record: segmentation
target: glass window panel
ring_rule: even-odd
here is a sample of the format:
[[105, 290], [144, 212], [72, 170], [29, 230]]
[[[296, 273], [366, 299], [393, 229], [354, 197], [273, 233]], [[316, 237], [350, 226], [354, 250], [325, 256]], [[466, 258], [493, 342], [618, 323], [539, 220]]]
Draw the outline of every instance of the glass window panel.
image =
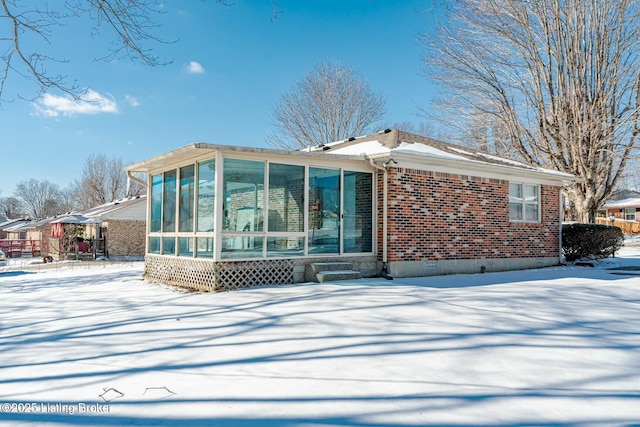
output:
[[172, 170], [164, 173], [163, 211], [163, 225], [162, 232], [175, 232], [175, 219], [176, 211], [175, 207], [176, 199], [176, 170]]
[[373, 239], [372, 208], [373, 204], [372, 173], [344, 171], [343, 222], [344, 229], [343, 234], [344, 241], [343, 246], [345, 253], [371, 252]]
[[160, 246], [160, 237], [150, 237], [149, 240], [149, 250], [148, 252], [152, 254], [159, 254], [161, 253]]
[[160, 232], [162, 224], [162, 183], [163, 181], [162, 174], [157, 174], [152, 176], [151, 183], [151, 211], [150, 215], [151, 219], [150, 230], [152, 232]]
[[192, 237], [180, 237], [178, 238], [179, 248], [178, 255], [180, 256], [189, 257], [193, 257], [193, 246], [194, 238]]
[[262, 258], [262, 252], [264, 240], [264, 237], [246, 236], [228, 236], [222, 238], [222, 244], [221, 259]]
[[509, 195], [510, 201], [514, 201], [513, 202], [522, 200], [522, 184], [513, 183], [509, 183]]
[[537, 186], [529, 185], [524, 185], [523, 187], [524, 197], [524, 201], [528, 203], [533, 203], [538, 201], [538, 188]]
[[163, 241], [162, 245], [163, 245], [162, 253], [166, 255], [175, 255], [175, 238], [173, 237], [165, 237], [161, 240]]
[[197, 231], [202, 232], [210, 232], [214, 231], [215, 194], [215, 160], [198, 163], [198, 194]]
[[179, 231], [184, 232], [189, 232], [193, 231], [194, 211], [194, 175], [195, 165], [189, 165], [180, 169], [180, 186], [179, 209]]
[[525, 204], [525, 218], [523, 218], [527, 221], [538, 221], [538, 205], [536, 204]]
[[267, 237], [267, 257], [281, 257], [300, 256], [304, 255], [304, 237]]
[[265, 166], [264, 162], [251, 161], [225, 158], [224, 162], [223, 185], [225, 197], [224, 224], [223, 231], [248, 232], [263, 231], [264, 178]]
[[540, 204], [539, 199], [540, 187], [537, 185], [513, 183], [509, 183], [509, 217], [511, 221], [539, 222], [539, 206]]
[[213, 258], [214, 248], [214, 238], [210, 237], [203, 238], [199, 237], [196, 240], [196, 253], [197, 257], [208, 258]]
[[625, 208], [625, 219], [628, 220], [634, 221], [636, 218], [636, 209], [634, 208]]
[[339, 241], [340, 233], [340, 170], [316, 168], [309, 168], [309, 195], [308, 199], [309, 221], [308, 237], [309, 241], [309, 254], [324, 253], [339, 253], [340, 249]]
[[299, 166], [271, 163], [269, 166], [269, 180], [268, 203], [269, 214], [268, 221], [268, 231], [273, 232], [304, 232], [304, 166]]
[[522, 204], [518, 203], [509, 203], [509, 219], [513, 221], [520, 221], [523, 219], [522, 215]]

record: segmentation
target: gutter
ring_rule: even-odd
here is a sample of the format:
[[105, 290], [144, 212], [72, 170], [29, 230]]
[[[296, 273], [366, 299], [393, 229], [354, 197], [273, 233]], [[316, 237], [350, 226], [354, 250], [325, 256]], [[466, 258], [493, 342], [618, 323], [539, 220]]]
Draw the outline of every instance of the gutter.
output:
[[387, 211], [388, 199], [387, 195], [388, 191], [388, 172], [386, 166], [384, 167], [377, 165], [372, 158], [365, 155], [365, 159], [369, 160], [370, 165], [376, 169], [383, 172], [383, 236], [383, 241], [382, 268], [379, 274], [382, 277], [388, 280], [393, 280], [393, 277], [388, 274], [387, 269], [387, 258], [388, 236], [388, 228]]
[[131, 170], [127, 170], [127, 190], [126, 194], [128, 195], [130, 192], [130, 185], [131, 181], [133, 181], [143, 186], [143, 187], [147, 187], [147, 182], [143, 181], [136, 177], [132, 175], [132, 171]]

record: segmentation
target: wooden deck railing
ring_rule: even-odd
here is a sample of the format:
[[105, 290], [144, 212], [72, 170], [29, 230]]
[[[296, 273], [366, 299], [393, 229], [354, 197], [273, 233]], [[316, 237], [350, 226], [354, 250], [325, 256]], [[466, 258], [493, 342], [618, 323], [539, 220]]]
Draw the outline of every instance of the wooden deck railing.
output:
[[12, 258], [24, 256], [39, 256], [41, 253], [41, 244], [40, 240], [18, 239], [0, 239], [0, 248], [6, 255], [8, 257]]
[[616, 218], [613, 222], [607, 218], [596, 218], [596, 224], [613, 225], [622, 229], [623, 234], [628, 235], [635, 235], [640, 234], [640, 222], [636, 221], [632, 221], [624, 220]]

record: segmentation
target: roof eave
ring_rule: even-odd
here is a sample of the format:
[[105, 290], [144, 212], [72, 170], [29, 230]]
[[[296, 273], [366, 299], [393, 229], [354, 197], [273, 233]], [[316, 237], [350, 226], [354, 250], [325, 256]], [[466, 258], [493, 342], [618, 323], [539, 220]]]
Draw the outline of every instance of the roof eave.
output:
[[403, 164], [412, 164], [441, 172], [456, 173], [466, 175], [471, 175], [478, 174], [479, 176], [488, 175], [499, 177], [503, 179], [514, 178], [524, 178], [528, 177], [544, 183], [559, 185], [566, 185], [577, 181], [577, 177], [566, 173], [520, 168], [511, 166], [471, 161], [424, 156], [417, 156], [413, 154], [397, 152], [389, 153], [377, 153], [366, 157], [381, 162], [395, 161], [399, 167], [403, 167]]
[[200, 143], [194, 143], [158, 156], [125, 167], [125, 171], [130, 172], [142, 172], [146, 173], [176, 164], [186, 162], [200, 158], [208, 153], [212, 154], [217, 151], [221, 151], [225, 153], [234, 153], [300, 157], [315, 158], [329, 158], [339, 160], [364, 160], [364, 155], [344, 155], [331, 153], [327, 151], [319, 151], [309, 152], [293, 150], [270, 149], [264, 148], [223, 145]]

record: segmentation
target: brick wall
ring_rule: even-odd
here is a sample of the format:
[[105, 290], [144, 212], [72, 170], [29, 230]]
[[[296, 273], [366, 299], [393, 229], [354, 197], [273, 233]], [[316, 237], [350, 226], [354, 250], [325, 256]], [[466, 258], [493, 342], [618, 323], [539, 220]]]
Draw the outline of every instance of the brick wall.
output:
[[[388, 180], [388, 261], [429, 261], [473, 259], [559, 257], [559, 187], [541, 185], [541, 222], [536, 224], [510, 222], [508, 204], [508, 181], [400, 168], [390, 168]], [[382, 254], [382, 209], [379, 209], [378, 252]], [[378, 174], [379, 206], [382, 206], [382, 174]]]
[[304, 181], [300, 179], [296, 180], [289, 180], [276, 184], [270, 181], [270, 188], [268, 193], [269, 221], [269, 231], [300, 231], [303, 229], [304, 213]]
[[145, 239], [146, 230], [145, 221], [127, 220], [110, 220], [103, 223], [103, 233], [106, 228], [106, 235], [108, 255], [110, 258], [131, 257], [143, 257], [145, 254]]

